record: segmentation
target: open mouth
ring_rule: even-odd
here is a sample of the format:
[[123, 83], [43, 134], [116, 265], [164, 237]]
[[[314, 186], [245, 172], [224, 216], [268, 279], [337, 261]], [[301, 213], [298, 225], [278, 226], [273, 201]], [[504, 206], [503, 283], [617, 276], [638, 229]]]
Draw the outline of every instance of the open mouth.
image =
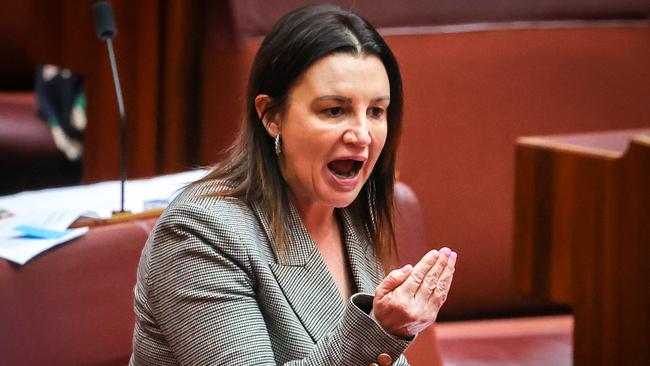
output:
[[356, 160], [352, 159], [341, 159], [332, 161], [327, 165], [328, 169], [338, 178], [343, 179], [350, 179], [356, 177], [363, 165], [363, 161]]

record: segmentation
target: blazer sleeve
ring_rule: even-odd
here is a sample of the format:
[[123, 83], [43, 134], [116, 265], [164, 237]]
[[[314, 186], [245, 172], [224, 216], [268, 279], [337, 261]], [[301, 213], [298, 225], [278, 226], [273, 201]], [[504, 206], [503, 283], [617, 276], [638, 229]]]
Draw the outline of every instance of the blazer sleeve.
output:
[[[251, 270], [250, 253], [253, 237], [232, 226], [232, 220], [214, 211], [191, 204], [183, 204], [172, 208], [163, 216], [153, 233], [149, 256], [147, 283], [150, 307], [156, 322], [180, 365], [276, 365], [271, 342], [262, 313], [257, 303], [255, 277]], [[284, 365], [367, 365], [375, 361], [378, 353], [387, 353], [396, 361], [393, 365], [407, 365], [405, 358], [401, 355], [409, 343], [388, 334], [358, 306], [353, 302], [362, 301], [354, 298], [347, 305], [343, 318], [334, 331], [321, 339], [306, 358], [289, 362]]]

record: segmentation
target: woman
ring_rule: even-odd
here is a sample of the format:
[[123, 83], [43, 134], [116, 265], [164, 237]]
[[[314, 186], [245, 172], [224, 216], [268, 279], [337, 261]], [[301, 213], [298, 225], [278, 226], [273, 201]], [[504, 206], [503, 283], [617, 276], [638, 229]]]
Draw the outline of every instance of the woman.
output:
[[187, 188], [165, 211], [143, 250], [135, 293], [136, 324], [131, 365], [177, 365], [329, 365], [408, 364], [402, 353], [417, 333], [433, 323], [450, 287], [457, 255], [447, 248], [427, 253], [416, 266], [407, 265], [384, 276], [383, 266], [394, 252], [392, 206], [396, 151], [401, 128], [402, 98], [401, 81], [397, 62], [382, 38], [364, 19], [335, 6], [311, 6], [294, 11], [281, 19], [264, 39], [253, 65], [248, 88], [246, 120], [237, 142], [230, 149], [228, 159], [205, 178]]

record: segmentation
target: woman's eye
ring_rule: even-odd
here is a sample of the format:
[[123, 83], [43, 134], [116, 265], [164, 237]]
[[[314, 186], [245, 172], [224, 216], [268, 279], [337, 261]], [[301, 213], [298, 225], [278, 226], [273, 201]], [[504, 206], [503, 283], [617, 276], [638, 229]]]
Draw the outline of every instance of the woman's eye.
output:
[[343, 114], [343, 108], [339, 107], [332, 107], [334, 108], [329, 108], [324, 111], [326, 114], [327, 115], [331, 117], [337, 117]]
[[369, 112], [370, 116], [374, 118], [378, 118], [382, 117], [384, 113], [384, 109], [379, 107], [372, 107]]

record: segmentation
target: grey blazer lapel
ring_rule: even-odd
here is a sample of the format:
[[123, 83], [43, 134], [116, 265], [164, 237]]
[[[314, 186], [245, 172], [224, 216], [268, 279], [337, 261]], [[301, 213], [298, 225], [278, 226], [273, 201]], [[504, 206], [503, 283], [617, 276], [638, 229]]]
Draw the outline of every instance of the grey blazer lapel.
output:
[[326, 265], [293, 205], [290, 208], [288, 227], [289, 244], [286, 250], [280, 251], [272, 239], [270, 223], [265, 209], [259, 204], [253, 204], [252, 206], [266, 233], [276, 257], [276, 263], [269, 263], [270, 268], [289, 303], [307, 331], [315, 342], [320, 339], [337, 325], [344, 312], [344, 304]]
[[343, 229], [344, 231], [343, 235], [349, 262], [357, 291], [373, 295], [377, 285], [384, 279], [383, 269], [376, 257], [374, 253], [374, 247], [369, 241], [365, 228], [359, 227], [352, 218], [350, 212], [346, 209], [339, 210]]

